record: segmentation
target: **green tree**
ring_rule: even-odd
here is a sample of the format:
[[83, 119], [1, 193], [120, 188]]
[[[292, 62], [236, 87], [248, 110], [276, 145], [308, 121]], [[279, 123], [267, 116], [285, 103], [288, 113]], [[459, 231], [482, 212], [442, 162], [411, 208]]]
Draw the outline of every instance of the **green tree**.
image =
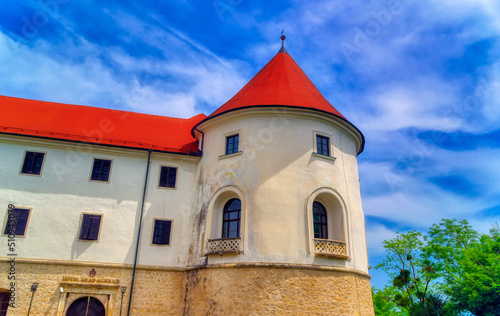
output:
[[372, 286], [372, 293], [374, 309], [376, 316], [408, 316], [408, 312], [404, 309], [402, 309], [394, 303], [394, 298], [395, 293], [390, 287], [386, 287], [382, 290], [377, 290]]
[[409, 312], [410, 316], [436, 316], [455, 315], [447, 306], [449, 306], [446, 301], [439, 295], [434, 294], [430, 293], [426, 298], [426, 299], [410, 306]]
[[440, 223], [432, 225], [424, 239], [427, 242], [424, 248], [424, 257], [431, 261], [435, 262], [436, 273], [442, 278], [441, 283], [444, 291], [449, 291], [449, 285], [454, 283], [455, 279], [461, 275], [463, 267], [461, 265], [465, 251], [472, 243], [476, 243], [479, 238], [479, 235], [466, 220], [448, 219], [442, 219]]
[[423, 304], [431, 291], [433, 283], [437, 276], [432, 262], [425, 257], [423, 251], [425, 246], [421, 233], [414, 231], [410, 231], [406, 233], [400, 233], [394, 238], [383, 242], [386, 253], [386, 258], [376, 268], [382, 268], [392, 279], [392, 288], [396, 294], [391, 299], [396, 305], [409, 311], [411, 306], [419, 303]]
[[[389, 301], [406, 310], [409, 316], [457, 315], [500, 316], [500, 230], [498, 225], [487, 234], [478, 234], [466, 220], [444, 219], [439, 223], [431, 226], [425, 237], [418, 232], [414, 231], [398, 234], [396, 238], [385, 241], [386, 257], [383, 262], [376, 267], [385, 270], [392, 279], [392, 284], [386, 287], [383, 292], [374, 292], [374, 306], [375, 299], [380, 300], [384, 297]], [[380, 309], [379, 315], [385, 315], [387, 305], [378, 302]]]
[[458, 310], [467, 310], [477, 316], [495, 316], [500, 315], [500, 232], [497, 227], [491, 230], [489, 235], [485, 234], [481, 235], [479, 241], [472, 243], [463, 251], [462, 257], [459, 263], [461, 271], [459, 275], [454, 278], [453, 283], [449, 284], [449, 290], [447, 293], [450, 297], [451, 301], [456, 304]]

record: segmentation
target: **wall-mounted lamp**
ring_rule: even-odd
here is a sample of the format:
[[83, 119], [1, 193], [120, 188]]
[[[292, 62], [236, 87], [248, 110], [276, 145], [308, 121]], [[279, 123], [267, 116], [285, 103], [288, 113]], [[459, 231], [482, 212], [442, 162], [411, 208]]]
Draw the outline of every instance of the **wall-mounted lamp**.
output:
[[32, 283], [31, 287], [31, 291], [34, 292], [37, 290], [39, 283], [35, 282], [33, 283]]
[[121, 316], [122, 312], [123, 297], [125, 292], [126, 292], [127, 288], [128, 287], [122, 286], [120, 289], [122, 295], [121, 296], [120, 311], [120, 316]]
[[38, 287], [39, 283], [35, 282], [33, 283], [32, 284], [30, 290], [32, 292], [32, 296], [30, 302], [29, 308], [28, 311], [27, 316], [29, 316], [31, 307], [32, 306], [32, 302], [33, 300], [34, 294], [36, 291]]

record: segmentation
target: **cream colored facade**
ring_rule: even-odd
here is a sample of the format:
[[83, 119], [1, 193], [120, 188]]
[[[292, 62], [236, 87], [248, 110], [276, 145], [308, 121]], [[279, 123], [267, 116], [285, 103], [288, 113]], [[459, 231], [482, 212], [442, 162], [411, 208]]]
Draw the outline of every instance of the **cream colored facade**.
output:
[[[80, 297], [92, 296], [104, 303], [107, 315], [118, 315], [122, 305], [124, 316], [127, 310], [144, 183], [149, 168], [138, 260], [130, 315], [372, 315], [364, 220], [361, 204], [356, 156], [362, 141], [354, 130], [343, 121], [308, 110], [269, 108], [261, 109], [253, 108], [228, 113], [201, 124], [196, 134], [203, 152], [202, 158], [154, 152], [148, 165], [148, 151], [82, 144], [20, 136], [1, 135], [0, 203], [6, 215], [8, 204], [32, 209], [26, 235], [16, 238], [16, 308], [10, 308], [7, 315], [25, 315], [31, 298], [30, 286], [33, 281], [40, 284], [34, 296], [31, 312], [35, 315], [64, 315], [71, 303]], [[242, 201], [241, 235], [234, 247], [223, 253], [220, 248], [222, 209], [231, 197]], [[313, 235], [312, 208], [313, 201], [319, 201], [327, 208], [329, 237], [346, 248], [320, 253]], [[77, 239], [83, 212], [103, 215], [98, 242]], [[19, 174], [25, 150], [47, 153], [40, 177]], [[151, 243], [154, 218], [173, 220], [171, 246], [158, 246]], [[93, 158], [112, 159], [111, 177], [107, 183], [88, 181]], [[176, 189], [158, 188], [159, 166], [178, 167]], [[315, 135], [327, 136], [331, 141], [331, 158], [315, 154]], [[239, 134], [239, 153], [225, 155], [225, 138], [235, 134]], [[0, 247], [7, 253], [8, 239], [5, 235], [0, 241]], [[0, 288], [8, 290], [10, 286], [8, 278], [1, 278]], [[2, 266], [8, 271], [10, 257], [4, 256]], [[121, 306], [121, 286], [128, 287]], [[93, 268], [96, 274], [93, 278], [88, 275]]]

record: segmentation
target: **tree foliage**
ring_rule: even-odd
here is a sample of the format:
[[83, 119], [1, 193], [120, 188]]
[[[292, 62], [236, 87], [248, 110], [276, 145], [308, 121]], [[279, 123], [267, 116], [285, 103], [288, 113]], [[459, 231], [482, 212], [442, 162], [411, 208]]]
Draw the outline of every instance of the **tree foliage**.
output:
[[460, 263], [462, 270], [449, 286], [448, 294], [459, 310], [467, 310], [477, 316], [491, 316], [500, 315], [500, 233], [498, 228], [490, 230], [490, 235], [482, 235], [479, 240], [463, 251], [463, 257]]
[[386, 258], [375, 268], [384, 270], [391, 278], [392, 284], [388, 286], [382, 291], [374, 291], [374, 307], [376, 300], [387, 299], [388, 305], [377, 301], [376, 315], [391, 315], [384, 308], [390, 308], [394, 304], [398, 310], [408, 313], [395, 315], [424, 316], [457, 315], [500, 316], [500, 231], [498, 226], [490, 231], [490, 234], [478, 234], [466, 220], [444, 219], [439, 223], [432, 225], [425, 236], [415, 230], [404, 233], [400, 233], [394, 238], [383, 242], [386, 250]]
[[396, 293], [392, 299], [396, 305], [407, 310], [414, 304], [423, 303], [432, 289], [433, 281], [437, 276], [433, 263], [424, 256], [424, 244], [422, 234], [416, 231], [408, 231], [410, 232], [398, 234], [395, 238], [383, 242], [386, 252], [386, 257], [383, 262], [376, 267], [384, 270], [392, 279], [392, 287]]
[[375, 315], [386, 316], [408, 316], [408, 312], [402, 309], [394, 303], [393, 299], [395, 292], [389, 287], [387, 287], [382, 290], [377, 290], [372, 286], [372, 292], [373, 302], [375, 313]]

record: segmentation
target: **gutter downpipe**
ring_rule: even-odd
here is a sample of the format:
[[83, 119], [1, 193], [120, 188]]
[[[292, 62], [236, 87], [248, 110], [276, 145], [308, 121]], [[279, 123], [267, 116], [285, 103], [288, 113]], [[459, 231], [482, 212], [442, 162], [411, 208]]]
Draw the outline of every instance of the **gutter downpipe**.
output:
[[200, 154], [203, 155], [204, 139], [204, 133], [196, 128], [198, 127], [196, 126], [195, 125], [194, 130], [198, 131], [202, 136], [201, 143], [201, 145]]
[[136, 270], [138, 259], [139, 246], [141, 234], [143, 216], [145, 205], [147, 189], [150, 165], [151, 155], [152, 150], [148, 150], [148, 157], [146, 173], [144, 184], [142, 203], [140, 215], [138, 231], [137, 238], [133, 268], [129, 299], [127, 312], [127, 316], [130, 316], [130, 312], [131, 308], [134, 285]]

